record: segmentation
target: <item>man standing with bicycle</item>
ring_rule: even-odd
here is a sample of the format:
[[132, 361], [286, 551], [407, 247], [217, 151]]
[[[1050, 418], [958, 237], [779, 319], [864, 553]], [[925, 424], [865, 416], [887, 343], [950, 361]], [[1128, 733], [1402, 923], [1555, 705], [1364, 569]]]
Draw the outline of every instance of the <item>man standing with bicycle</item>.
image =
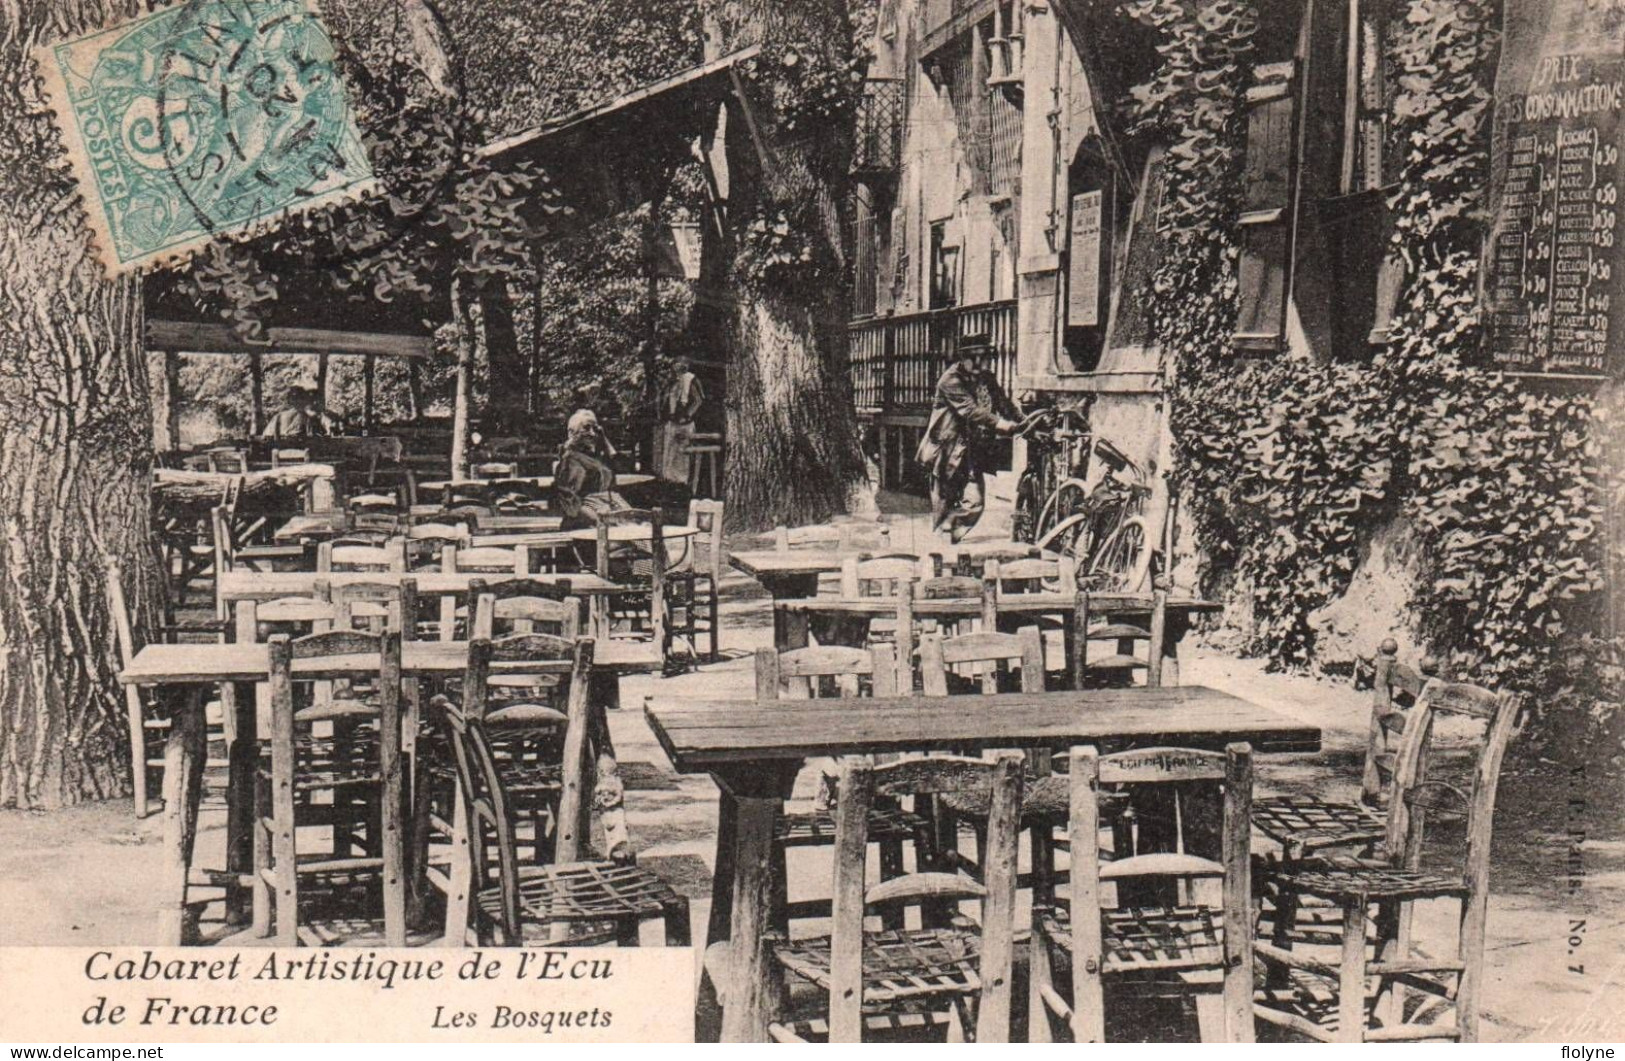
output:
[[985, 473], [997, 467], [996, 440], [1016, 433], [1021, 413], [989, 369], [995, 350], [988, 334], [979, 334], [960, 337], [956, 360], [938, 379], [932, 412], [915, 459], [929, 468], [934, 530], [948, 533], [952, 542], [958, 544], [980, 519], [985, 507]]

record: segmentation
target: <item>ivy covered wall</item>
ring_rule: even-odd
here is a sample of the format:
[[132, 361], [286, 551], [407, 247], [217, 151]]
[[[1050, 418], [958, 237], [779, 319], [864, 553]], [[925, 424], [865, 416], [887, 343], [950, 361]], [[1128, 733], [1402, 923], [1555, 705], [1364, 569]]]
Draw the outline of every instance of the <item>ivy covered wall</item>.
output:
[[[1169, 145], [1161, 264], [1141, 298], [1171, 369], [1170, 415], [1176, 450], [1173, 469], [1205, 592], [1237, 595], [1244, 648], [1284, 667], [1325, 663], [1328, 621], [1359, 576], [1379, 579], [1416, 642], [1444, 656], [1454, 672], [1535, 691], [1537, 704], [1608, 721], [1619, 694], [1613, 654], [1596, 637], [1605, 627], [1603, 512], [1605, 413], [1587, 393], [1538, 388], [1474, 366], [1480, 337], [1478, 278], [1499, 12], [1486, 0], [1398, 0], [1385, 46], [1396, 71], [1387, 122], [1399, 180], [1388, 200], [1404, 281], [1386, 347], [1369, 364], [1290, 356], [1243, 360], [1231, 349], [1236, 315], [1243, 99], [1259, 17], [1251, 0], [1136, 0], [1123, 11], [1159, 34], [1159, 67], [1128, 101], [1135, 131]], [[1389, 631], [1362, 629], [1354, 619], [1365, 654]]]

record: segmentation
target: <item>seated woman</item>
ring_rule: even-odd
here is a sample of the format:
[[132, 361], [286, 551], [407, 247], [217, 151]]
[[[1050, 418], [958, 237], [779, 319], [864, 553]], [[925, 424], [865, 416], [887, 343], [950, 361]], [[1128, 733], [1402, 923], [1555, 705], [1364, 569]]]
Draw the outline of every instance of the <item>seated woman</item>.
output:
[[630, 508], [628, 504], [615, 490], [615, 471], [606, 461], [616, 454], [592, 410], [579, 409], [567, 421], [567, 437], [555, 470], [551, 508], [562, 516], [562, 528], [566, 530], [594, 526], [596, 514]]

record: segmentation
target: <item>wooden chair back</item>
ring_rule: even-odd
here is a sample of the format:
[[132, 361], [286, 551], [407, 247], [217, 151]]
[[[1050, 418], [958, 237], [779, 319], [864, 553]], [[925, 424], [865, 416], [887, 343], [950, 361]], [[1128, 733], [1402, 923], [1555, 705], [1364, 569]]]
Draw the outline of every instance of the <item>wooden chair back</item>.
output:
[[491, 491], [488, 483], [463, 480], [449, 483], [444, 490], [442, 507], [447, 510], [470, 506], [489, 510], [492, 505]]
[[[376, 688], [379, 769], [384, 788], [380, 794], [385, 925], [391, 945], [404, 945], [405, 905], [405, 851], [403, 839], [402, 714], [403, 689], [401, 636], [397, 630], [378, 635], [349, 630], [333, 630], [294, 639], [278, 634], [269, 641], [269, 678], [272, 817], [276, 824], [272, 843], [278, 874], [278, 942], [290, 945], [297, 937], [292, 927], [297, 919], [297, 851], [295, 840], [296, 729], [302, 724], [326, 720], [320, 701], [308, 712], [295, 712], [293, 663], [301, 662], [299, 681], [370, 681]], [[376, 671], [358, 674], [347, 664], [324, 667], [322, 661], [367, 655], [378, 659]]]
[[310, 450], [303, 448], [292, 448], [278, 447], [271, 450], [271, 466], [275, 468], [307, 463], [311, 461]]
[[697, 574], [711, 576], [714, 585], [720, 582], [727, 563], [723, 536], [725, 512], [723, 502], [715, 500], [695, 499], [689, 502], [688, 523], [701, 531], [691, 539], [687, 566]]
[[841, 596], [851, 598], [874, 596], [894, 597], [902, 594], [907, 584], [915, 579], [935, 577], [940, 574], [941, 557], [935, 553], [922, 557], [909, 554], [895, 554], [865, 558], [847, 556], [842, 563], [840, 589]]
[[448, 573], [483, 573], [522, 576], [527, 575], [528, 559], [525, 547], [472, 546], [461, 547], [451, 543], [442, 548], [442, 569]]
[[[487, 718], [484, 679], [494, 662], [525, 662], [528, 670], [551, 674], [566, 668], [569, 675], [568, 703], [564, 716], [564, 775], [567, 789], [585, 776], [584, 759], [591, 754], [588, 694], [594, 643], [589, 637], [570, 641], [538, 635], [522, 635], [493, 642], [480, 639], [471, 642], [461, 705], [441, 696], [432, 701], [449, 738], [469, 829], [470, 852], [478, 889], [484, 885], [494, 870], [502, 890], [501, 920], [508, 939], [522, 939], [519, 896], [520, 880], [514, 820], [487, 724], [501, 724], [501, 720]], [[555, 854], [561, 862], [576, 860], [582, 850], [584, 815], [562, 806]], [[603, 811], [604, 830], [614, 846], [630, 845], [622, 809], [617, 805]], [[526, 725], [560, 721], [556, 710], [543, 705], [527, 705], [532, 708], [522, 719]]]
[[[462, 693], [462, 711], [474, 717], [485, 718], [492, 706], [492, 680], [494, 674], [515, 678], [553, 677], [569, 681], [568, 693], [571, 698], [580, 697], [585, 705], [592, 665], [593, 641], [589, 638], [568, 638], [536, 633], [491, 638], [477, 637], [470, 641], [469, 662], [463, 676]], [[562, 713], [544, 703], [527, 722], [560, 723], [567, 721], [568, 712]]]
[[1426, 656], [1414, 667], [1398, 662], [1398, 645], [1391, 637], [1381, 643], [1373, 660], [1372, 708], [1361, 785], [1361, 800], [1371, 807], [1387, 803], [1392, 790], [1395, 757], [1405, 726], [1406, 713], [1415, 703], [1428, 681], [1437, 675], [1437, 660]]
[[444, 523], [459, 523], [467, 525], [473, 532], [477, 532], [481, 525], [481, 521], [488, 519], [495, 513], [490, 504], [462, 501], [455, 503], [447, 503], [440, 510], [425, 518]]
[[1077, 589], [1075, 565], [1069, 561], [1058, 558], [1032, 557], [1009, 560], [989, 559], [984, 566], [984, 577], [995, 581], [999, 595], [1049, 592], [1074, 594]]
[[[1101, 973], [1130, 971], [1113, 965], [1124, 960], [1165, 973], [1222, 969], [1225, 1022], [1231, 1041], [1252, 1041], [1253, 964], [1250, 861], [1250, 818], [1253, 773], [1250, 745], [1232, 743], [1221, 753], [1193, 749], [1161, 747], [1138, 749], [1101, 756], [1094, 747], [1076, 746], [1070, 752], [1071, 929], [1073, 954], [1092, 957], [1105, 954], [1101, 910], [1115, 910], [1127, 923], [1114, 946], [1134, 953], [1075, 963], [1072, 1012], [1078, 1042], [1104, 1041], [1104, 1010]], [[1161, 788], [1178, 796], [1194, 785], [1219, 787], [1223, 798], [1217, 851], [1191, 850], [1188, 830], [1177, 835], [1173, 850], [1141, 850], [1136, 828], [1113, 829], [1114, 843], [1128, 842], [1132, 850], [1114, 852], [1110, 862], [1101, 859], [1100, 786], [1126, 786], [1132, 802], [1139, 790]], [[1133, 931], [1134, 910], [1123, 908], [1123, 885], [1149, 878], [1176, 886], [1185, 896], [1179, 906], [1219, 911], [1222, 937], [1195, 931], [1178, 953], [1157, 951], [1157, 937]], [[1106, 886], [1117, 893], [1108, 901]]]
[[318, 572], [402, 572], [406, 570], [406, 539], [397, 537], [386, 540], [382, 545], [341, 544], [331, 541], [318, 545], [317, 568]]
[[[1003, 633], [987, 630], [944, 638], [939, 634], [926, 634], [921, 639], [920, 652], [922, 689], [926, 695], [939, 696], [950, 695], [952, 684], [950, 678], [953, 668], [972, 668], [979, 678], [980, 692], [987, 694], [999, 693], [1012, 673], [1020, 673], [1022, 692], [1039, 692], [1045, 688], [1042, 637], [1037, 626], [1028, 626], [1015, 633]], [[1010, 665], [1013, 660], [1017, 664], [1013, 670]]]
[[[1008, 1042], [1010, 1028], [1019, 824], [1022, 798], [1022, 756], [1007, 750], [985, 760], [946, 756], [904, 760], [878, 765], [869, 757], [855, 756], [842, 760], [835, 816], [835, 865], [831, 919], [829, 1011], [830, 1042], [858, 1042], [863, 1028], [865, 919], [869, 912], [928, 899], [949, 902], [972, 900], [980, 902], [980, 946], [975, 969], [981, 986], [976, 1013], [975, 1037], [978, 1042]], [[898, 876], [870, 885], [867, 874], [868, 821], [876, 799], [934, 795], [968, 790], [990, 791], [982, 882], [960, 873], [928, 872]]]
[[474, 613], [473, 636], [486, 638], [508, 634], [545, 634], [574, 640], [580, 634], [581, 618], [581, 601], [576, 596], [557, 599], [535, 596], [513, 596], [498, 598], [488, 593], [477, 596]]
[[334, 611], [334, 624], [337, 629], [366, 629], [378, 634], [386, 628], [400, 631], [404, 640], [412, 640], [416, 623], [409, 618], [416, 615], [417, 599], [417, 584], [414, 578], [345, 582], [333, 584], [330, 589], [330, 598]]
[[894, 645], [881, 643], [869, 648], [834, 646], [815, 646], [778, 652], [770, 648], [758, 649], [756, 656], [756, 693], [758, 702], [816, 699], [826, 695], [850, 698], [861, 696], [861, 679], [868, 676], [874, 696], [896, 696], [896, 662]]
[[518, 476], [518, 468], [516, 463], [491, 461], [476, 464], [472, 466], [470, 473], [473, 478], [486, 481], [512, 479]]
[[353, 515], [367, 513], [397, 515], [404, 510], [400, 495], [392, 491], [386, 492], [374, 489], [346, 498], [345, 508]]
[[[1501, 766], [1522, 702], [1518, 696], [1465, 683], [1431, 679], [1424, 684], [1414, 705], [1404, 718], [1403, 734], [1395, 757], [1393, 790], [1389, 805], [1385, 850], [1391, 860], [1413, 870], [1422, 866], [1428, 825], [1453, 821], [1462, 825], [1466, 849], [1451, 853], [1452, 869], [1466, 872], [1470, 889], [1476, 872], [1480, 889], [1487, 886], [1488, 846]], [[1438, 732], [1442, 718], [1453, 717], [1469, 721], [1452, 725], [1451, 749], [1475, 754], [1469, 788], [1437, 777], [1441, 747]]]

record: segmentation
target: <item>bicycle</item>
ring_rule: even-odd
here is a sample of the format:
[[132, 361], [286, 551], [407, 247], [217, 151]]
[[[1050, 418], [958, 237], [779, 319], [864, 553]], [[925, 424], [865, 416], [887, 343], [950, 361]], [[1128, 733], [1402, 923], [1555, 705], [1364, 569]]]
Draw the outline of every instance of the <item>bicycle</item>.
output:
[[[1138, 592], [1148, 587], [1155, 544], [1143, 514], [1152, 493], [1147, 472], [1108, 440], [1094, 438], [1076, 410], [1043, 410], [1022, 423], [1021, 431], [1033, 449], [1018, 487], [1016, 537], [1073, 559], [1079, 586], [1095, 591]], [[1066, 469], [1059, 482], [1046, 491], [1046, 480], [1055, 477], [1057, 467]], [[1040, 495], [1045, 500], [1035, 516], [1031, 511]]]

